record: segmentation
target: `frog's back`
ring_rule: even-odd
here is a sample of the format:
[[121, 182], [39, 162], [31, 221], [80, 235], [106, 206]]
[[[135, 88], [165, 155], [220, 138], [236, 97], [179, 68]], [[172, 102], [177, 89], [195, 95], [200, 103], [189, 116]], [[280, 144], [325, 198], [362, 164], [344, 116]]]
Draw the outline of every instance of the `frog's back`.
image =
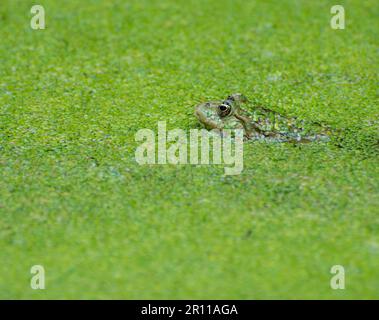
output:
[[308, 123], [295, 117], [286, 117], [273, 110], [259, 106], [256, 106], [247, 112], [252, 121], [258, 130], [262, 132], [267, 138], [271, 138], [278, 139], [282, 141], [289, 141], [310, 142], [320, 140], [324, 141], [329, 140], [327, 128], [315, 123]]

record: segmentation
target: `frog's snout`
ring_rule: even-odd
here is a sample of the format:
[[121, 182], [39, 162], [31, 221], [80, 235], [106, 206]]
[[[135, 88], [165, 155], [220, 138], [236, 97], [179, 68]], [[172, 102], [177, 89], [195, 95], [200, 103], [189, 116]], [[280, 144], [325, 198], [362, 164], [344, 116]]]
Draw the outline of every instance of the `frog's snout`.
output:
[[220, 124], [217, 118], [217, 114], [212, 107], [211, 103], [207, 102], [199, 105], [195, 108], [194, 114], [195, 116], [198, 120], [205, 128], [209, 130], [218, 128]]
[[206, 120], [206, 116], [203, 112], [199, 107], [196, 107], [194, 113], [195, 117], [202, 123], [204, 123]]

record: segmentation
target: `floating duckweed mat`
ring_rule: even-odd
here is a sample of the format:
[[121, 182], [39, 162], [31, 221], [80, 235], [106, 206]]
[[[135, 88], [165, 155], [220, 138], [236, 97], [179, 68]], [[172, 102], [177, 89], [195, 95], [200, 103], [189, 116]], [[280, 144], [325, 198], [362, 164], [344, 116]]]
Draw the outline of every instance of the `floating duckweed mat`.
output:
[[[30, 26], [32, 1], [2, 0], [0, 7], [0, 266], [0, 298], [60, 299], [64, 298], [247, 299], [280, 298], [326, 299], [379, 298], [379, 228], [378, 97], [378, 1], [343, 1], [346, 15], [345, 30], [333, 30], [330, 25], [332, 1], [255, 1], [235, 0], [187, 1], [181, 0], [43, 1], [46, 17], [46, 30], [33, 30]], [[285, 115], [327, 124], [342, 132], [341, 137], [328, 143], [294, 144], [244, 143], [243, 171], [238, 175], [225, 177], [222, 165], [139, 165], [135, 159], [135, 133], [144, 128], [157, 132], [157, 121], [166, 121], [168, 130], [178, 128], [186, 131], [199, 126], [192, 109], [200, 102], [221, 99], [232, 92], [244, 92], [251, 100]], [[43, 265], [45, 272], [46, 290], [33, 290], [30, 285], [33, 265]], [[331, 289], [332, 269], [336, 264], [344, 267], [346, 289]]]

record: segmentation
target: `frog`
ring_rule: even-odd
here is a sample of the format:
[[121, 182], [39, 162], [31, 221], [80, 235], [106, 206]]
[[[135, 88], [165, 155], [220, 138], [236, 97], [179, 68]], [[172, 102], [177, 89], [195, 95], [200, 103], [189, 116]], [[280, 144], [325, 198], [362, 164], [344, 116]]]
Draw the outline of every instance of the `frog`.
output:
[[260, 105], [251, 105], [247, 97], [240, 93], [235, 93], [227, 96], [226, 100], [210, 101], [199, 104], [195, 107], [195, 116], [205, 129], [215, 131], [221, 133], [226, 129], [234, 130], [239, 129], [243, 130], [244, 140], [261, 140], [273, 142], [283, 142], [306, 143], [317, 141], [321, 141], [325, 142], [330, 140], [330, 128], [324, 124], [316, 122], [307, 122], [296, 117], [290, 117], [283, 115], [278, 112]]

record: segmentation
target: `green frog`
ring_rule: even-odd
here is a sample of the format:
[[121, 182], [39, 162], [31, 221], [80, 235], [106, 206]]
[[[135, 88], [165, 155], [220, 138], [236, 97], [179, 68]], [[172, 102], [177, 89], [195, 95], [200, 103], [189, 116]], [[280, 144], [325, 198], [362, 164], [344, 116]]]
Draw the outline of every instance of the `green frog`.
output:
[[237, 93], [228, 96], [224, 101], [213, 101], [202, 103], [196, 106], [195, 111], [195, 115], [202, 125], [208, 130], [239, 129], [243, 129], [245, 140], [260, 140], [282, 142], [288, 142], [307, 143], [315, 141], [329, 141], [330, 128], [322, 124], [316, 123], [307, 123], [294, 117], [286, 117], [270, 109], [259, 106], [255, 106], [249, 111], [242, 107], [248, 104], [248, 100], [243, 94]]

